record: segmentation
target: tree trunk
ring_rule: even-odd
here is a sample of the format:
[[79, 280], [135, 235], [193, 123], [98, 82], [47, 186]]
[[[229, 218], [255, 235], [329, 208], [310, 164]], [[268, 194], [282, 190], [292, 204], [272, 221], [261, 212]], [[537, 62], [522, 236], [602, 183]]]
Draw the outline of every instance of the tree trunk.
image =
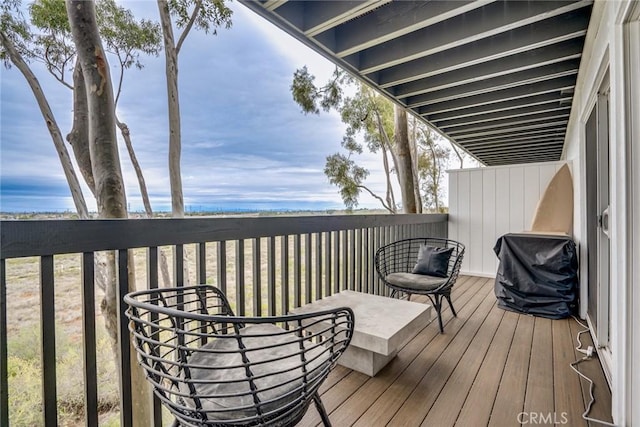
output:
[[173, 32], [172, 24], [167, 0], [157, 0], [163, 34], [166, 68], [166, 74], [169, 120], [169, 128], [170, 132], [169, 143], [169, 169], [173, 217], [182, 218], [184, 215], [184, 204], [182, 188], [180, 159], [181, 157], [181, 124], [178, 85], [178, 59]]
[[[117, 146], [115, 107], [114, 98], [107, 59], [99, 35], [96, 20], [94, 3], [83, 0], [67, 0], [66, 4], [71, 30], [85, 82], [88, 109], [89, 149], [95, 186], [98, 211], [100, 218], [127, 218], [125, 191]], [[132, 351], [131, 376], [135, 425], [144, 426], [150, 425], [151, 419], [149, 387], [139, 366], [136, 362], [135, 351]], [[103, 314], [111, 337], [117, 337], [118, 325], [118, 316], [115, 280], [110, 280], [106, 288], [103, 303]], [[129, 276], [130, 291], [135, 289], [135, 277], [130, 267]], [[111, 277], [115, 277], [115, 261], [108, 263]], [[128, 336], [119, 338], [132, 344]], [[116, 360], [120, 359], [116, 343]]]
[[400, 184], [403, 203], [403, 209], [405, 213], [417, 213], [414, 185], [413, 171], [408, 133], [407, 120], [407, 114], [405, 109], [394, 104], [394, 125], [395, 129], [394, 134], [397, 159], [398, 178]]
[[409, 138], [410, 151], [413, 182], [414, 196], [416, 201], [416, 213], [423, 213], [422, 204], [422, 198], [420, 192], [418, 164], [417, 134], [416, 123], [416, 119], [412, 115], [412, 132]]
[[391, 174], [388, 161], [387, 154], [387, 150], [386, 146], [382, 143], [381, 148], [382, 148], [383, 166], [385, 172], [386, 182], [386, 196], [387, 206], [389, 206], [392, 213], [396, 213], [396, 207], [393, 189], [391, 182], [390, 174]]
[[37, 79], [29, 67], [11, 41], [4, 32], [0, 31], [0, 41], [4, 47], [11, 61], [21, 72], [27, 81], [38, 104], [59, 157], [67, 182], [69, 186], [76, 210], [80, 218], [88, 218], [88, 211], [84, 197], [76, 174], [68, 152], [65, 145], [63, 137], [49, 104]]
[[145, 211], [147, 217], [152, 219], [153, 214], [145, 180], [141, 168], [134, 151], [130, 135], [130, 131], [126, 123], [120, 121], [116, 115], [116, 124], [120, 130], [126, 146], [130, 159], [135, 171], [138, 182]]
[[455, 145], [451, 140], [450, 143], [450, 144], [454, 152], [457, 156], [460, 162], [460, 169], [463, 169], [464, 167], [464, 162], [463, 158], [459, 152]]
[[72, 147], [76, 160], [82, 175], [87, 185], [94, 196], [96, 196], [95, 183], [92, 169], [89, 145], [88, 103], [82, 67], [79, 61], [76, 61], [73, 76], [73, 120], [72, 129], [66, 138]]

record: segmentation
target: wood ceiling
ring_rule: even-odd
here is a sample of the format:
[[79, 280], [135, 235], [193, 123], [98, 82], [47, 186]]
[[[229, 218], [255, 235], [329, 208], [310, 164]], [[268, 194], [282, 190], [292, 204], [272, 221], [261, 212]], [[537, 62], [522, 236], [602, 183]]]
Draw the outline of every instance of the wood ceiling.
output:
[[593, 0], [553, 1], [432, 0], [422, 1], [335, 1], [239, 0], [245, 5], [274, 24], [415, 113], [486, 165], [497, 165], [558, 160], [561, 156], [581, 57]]

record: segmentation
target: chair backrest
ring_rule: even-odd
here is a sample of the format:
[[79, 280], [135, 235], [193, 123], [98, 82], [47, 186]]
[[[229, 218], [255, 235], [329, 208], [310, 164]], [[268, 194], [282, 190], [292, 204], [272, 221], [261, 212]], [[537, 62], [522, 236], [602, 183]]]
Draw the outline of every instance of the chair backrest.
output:
[[157, 289], [130, 293], [124, 299], [128, 306], [129, 327], [140, 363], [160, 400], [180, 422], [186, 425], [216, 425], [228, 423], [272, 425], [291, 424], [302, 417], [311, 399], [350, 341], [353, 331], [353, 311], [343, 308], [299, 315], [257, 318], [234, 316], [226, 296], [217, 288], [206, 285], [189, 287]]
[[425, 245], [437, 247], [454, 248], [448, 263], [447, 274], [450, 283], [455, 282], [459, 273], [465, 249], [464, 245], [456, 241], [450, 239], [425, 237], [426, 238], [414, 238], [397, 241], [384, 246], [378, 249], [375, 256], [375, 263], [378, 274], [383, 278], [392, 273], [403, 272], [411, 272], [417, 262], [419, 249], [421, 245]]

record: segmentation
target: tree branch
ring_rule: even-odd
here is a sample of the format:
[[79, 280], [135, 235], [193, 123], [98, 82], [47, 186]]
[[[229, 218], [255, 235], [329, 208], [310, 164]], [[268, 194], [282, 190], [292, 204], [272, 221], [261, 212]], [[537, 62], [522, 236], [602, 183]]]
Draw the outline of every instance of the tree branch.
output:
[[464, 167], [463, 163], [463, 159], [454, 143], [450, 140], [449, 141], [451, 146], [455, 154], [456, 154], [460, 161], [460, 169], [463, 169]]
[[357, 188], [360, 188], [365, 190], [366, 191], [373, 197], [380, 201], [384, 208], [388, 210], [389, 212], [394, 214], [396, 213], [393, 209], [388, 206], [382, 198], [371, 191], [370, 189], [363, 185], [357, 185]]
[[57, 152], [77, 211], [80, 218], [84, 219], [89, 217], [88, 211], [83, 194], [69, 155], [63, 140], [62, 135], [49, 104], [39, 83], [36, 77], [10, 39], [4, 32], [0, 31], [0, 42], [5, 48], [7, 54], [12, 62], [21, 72], [27, 81], [37, 102], [48, 129]]
[[192, 28], [194, 24], [202, 5], [202, 0], [196, 0], [194, 9], [189, 21], [184, 30], [180, 36], [175, 48], [176, 52], [177, 56], [188, 34]]

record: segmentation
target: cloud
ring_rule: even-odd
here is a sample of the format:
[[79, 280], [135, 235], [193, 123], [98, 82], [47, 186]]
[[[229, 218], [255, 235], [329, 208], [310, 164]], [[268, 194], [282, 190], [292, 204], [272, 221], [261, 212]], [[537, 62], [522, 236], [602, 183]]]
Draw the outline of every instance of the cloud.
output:
[[[234, 24], [231, 30], [221, 30], [214, 36], [195, 31], [190, 34], [181, 51], [179, 61], [179, 83], [182, 126], [182, 170], [185, 204], [192, 206], [231, 208], [252, 206], [265, 209], [334, 208], [343, 206], [337, 189], [329, 184], [323, 172], [325, 157], [339, 150], [344, 128], [337, 114], [304, 115], [291, 98], [290, 85], [294, 70], [307, 63], [320, 82], [328, 78], [334, 65], [239, 4], [232, 3]], [[2, 209], [45, 210], [52, 206], [72, 209], [66, 182], [51, 140], [30, 90], [16, 67], [2, 72], [1, 93], [1, 150]], [[157, 211], [170, 209], [168, 162], [168, 122], [164, 58], [162, 54], [158, 57], [144, 57], [144, 70], [127, 70], [117, 111], [120, 119], [128, 124], [137, 157], [143, 170], [153, 206]], [[71, 126], [71, 94], [36, 64], [34, 70], [40, 79], [64, 136]], [[140, 189], [122, 140], [119, 148], [128, 201], [132, 209], [141, 209]], [[378, 158], [374, 155], [362, 155], [362, 164], [372, 171], [367, 183], [376, 191], [383, 192], [385, 183]], [[122, 2], [140, 17], [157, 19], [156, 2]], [[360, 206], [379, 207], [377, 201], [364, 194]], [[96, 209], [92, 197], [85, 187], [88, 204]], [[117, 71], [112, 60], [111, 73], [115, 79]]]

